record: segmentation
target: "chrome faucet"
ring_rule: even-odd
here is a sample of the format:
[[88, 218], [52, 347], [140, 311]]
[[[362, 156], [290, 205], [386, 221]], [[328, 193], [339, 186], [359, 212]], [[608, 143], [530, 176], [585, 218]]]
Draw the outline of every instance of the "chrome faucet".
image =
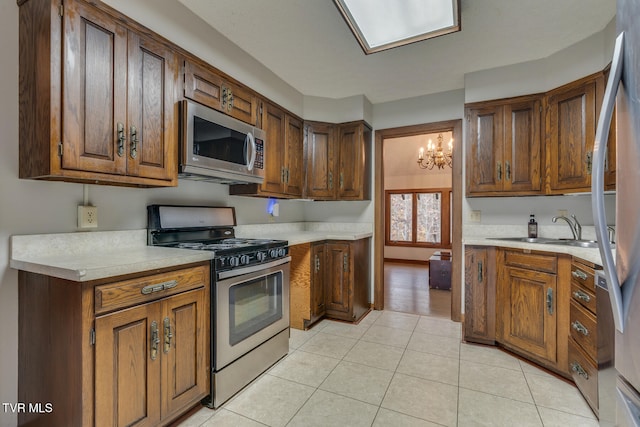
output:
[[556, 223], [558, 219], [562, 219], [562, 220], [566, 221], [570, 228], [574, 239], [577, 240], [581, 240], [582, 236], [582, 228], [575, 215], [571, 214], [571, 218], [573, 218], [573, 222], [568, 218], [564, 216], [556, 216], [552, 218], [552, 222]]

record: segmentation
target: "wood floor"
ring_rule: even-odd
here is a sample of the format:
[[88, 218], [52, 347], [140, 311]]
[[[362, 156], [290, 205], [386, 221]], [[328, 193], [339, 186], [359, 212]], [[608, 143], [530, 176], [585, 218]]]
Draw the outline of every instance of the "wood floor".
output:
[[408, 264], [396, 262], [384, 262], [384, 283], [385, 293], [384, 306], [385, 310], [446, 318], [450, 318], [451, 308], [451, 291], [434, 289], [429, 289], [428, 265], [414, 264]]

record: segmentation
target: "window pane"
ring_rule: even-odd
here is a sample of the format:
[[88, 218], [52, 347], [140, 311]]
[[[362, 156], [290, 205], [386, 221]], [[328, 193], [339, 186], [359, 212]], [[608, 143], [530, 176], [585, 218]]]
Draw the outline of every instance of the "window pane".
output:
[[441, 193], [417, 193], [417, 242], [424, 242], [437, 244], [441, 242], [441, 204], [442, 198]]
[[390, 194], [390, 241], [412, 241], [412, 194]]

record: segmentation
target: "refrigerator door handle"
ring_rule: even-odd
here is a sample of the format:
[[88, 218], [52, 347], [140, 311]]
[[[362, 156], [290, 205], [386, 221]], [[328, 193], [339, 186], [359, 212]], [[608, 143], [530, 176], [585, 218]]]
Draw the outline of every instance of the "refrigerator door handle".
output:
[[624, 32], [621, 32], [616, 39], [612, 63], [595, 135], [592, 184], [592, 207], [595, 229], [605, 274], [607, 281], [615, 326], [620, 332], [624, 332], [625, 315], [624, 311], [623, 294], [619, 281], [608, 236], [604, 200], [604, 166], [607, 148], [608, 137], [617, 91], [620, 83], [622, 71]]

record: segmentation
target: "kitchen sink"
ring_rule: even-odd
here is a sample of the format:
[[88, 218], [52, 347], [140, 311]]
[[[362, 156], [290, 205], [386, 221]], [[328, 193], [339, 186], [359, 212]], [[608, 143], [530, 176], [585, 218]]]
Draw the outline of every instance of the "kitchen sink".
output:
[[598, 244], [597, 241], [591, 240], [573, 240], [567, 239], [569, 240], [557, 240], [548, 242], [546, 243], [553, 244], [569, 246], [585, 248], [598, 248]]
[[493, 240], [498, 240], [518, 242], [528, 243], [549, 244], [561, 245], [568, 246], [586, 248], [598, 248], [598, 244], [597, 241], [591, 240], [560, 239], [544, 238], [514, 237], [505, 237], [503, 238], [490, 238]]
[[516, 242], [533, 243], [542, 243], [557, 242], [557, 239], [541, 238], [518, 237], [506, 237], [502, 238], [490, 238], [494, 240], [512, 241]]

